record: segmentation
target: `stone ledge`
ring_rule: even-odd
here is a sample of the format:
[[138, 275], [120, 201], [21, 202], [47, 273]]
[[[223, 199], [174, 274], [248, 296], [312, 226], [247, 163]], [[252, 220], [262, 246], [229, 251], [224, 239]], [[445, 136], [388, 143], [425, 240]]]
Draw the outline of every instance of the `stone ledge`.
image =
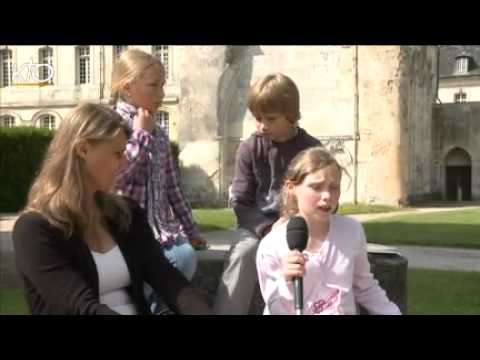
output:
[[[407, 260], [402, 256], [398, 254], [390, 254], [378, 253], [383, 249], [392, 250], [392, 248], [369, 244], [369, 247], [375, 252], [369, 252], [368, 256], [371, 264], [373, 274], [387, 294], [390, 299], [398, 305], [403, 314], [407, 314]], [[197, 251], [199, 261], [198, 268], [193, 280], [194, 284], [202, 288], [208, 293], [211, 303], [213, 303], [214, 296], [216, 291], [223, 268], [223, 263], [235, 233], [227, 231], [220, 231], [203, 234], [209, 242], [209, 249], [201, 251]], [[22, 286], [14, 266], [13, 251], [10, 251], [10, 246], [4, 242], [0, 248], [0, 288], [18, 288]], [[264, 304], [258, 284], [253, 295], [251, 302], [249, 314], [263, 314]], [[8, 241], [4, 236], [3, 240], [9, 242]]]
[[[395, 248], [374, 244], [368, 244], [369, 251], [368, 256], [374, 276], [378, 280], [380, 285], [386, 292], [390, 300], [397, 304], [403, 314], [407, 314], [407, 274], [408, 260], [396, 252]], [[223, 268], [223, 263], [233, 237], [234, 232], [222, 231], [208, 233], [203, 235], [209, 242], [209, 250], [197, 251], [199, 262], [198, 268], [193, 280], [194, 284], [206, 290], [209, 295], [212, 304]], [[249, 314], [256, 315], [263, 313], [264, 303], [258, 283], [251, 301]], [[365, 309], [360, 309], [360, 314], [366, 314]]]

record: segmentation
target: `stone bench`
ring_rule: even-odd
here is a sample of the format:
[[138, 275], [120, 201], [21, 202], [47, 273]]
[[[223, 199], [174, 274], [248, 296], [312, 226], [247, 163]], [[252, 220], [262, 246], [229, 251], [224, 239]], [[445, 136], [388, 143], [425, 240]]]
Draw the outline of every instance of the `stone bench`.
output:
[[[403, 314], [407, 314], [407, 260], [400, 255], [396, 254], [381, 253], [382, 249], [391, 250], [384, 247], [369, 244], [369, 259], [374, 275], [391, 300], [399, 306]], [[233, 232], [220, 231], [203, 234], [209, 241], [209, 250], [197, 251], [199, 262], [197, 271], [193, 280], [194, 284], [206, 290], [212, 304], [223, 268], [223, 263], [230, 246]], [[0, 242], [0, 288], [21, 288], [21, 283], [14, 266], [13, 249], [9, 233], [1, 233]], [[264, 302], [257, 284], [251, 303], [249, 314], [263, 314]]]
[[[395, 251], [395, 248], [383, 246], [375, 244], [368, 244], [368, 256], [374, 276], [379, 282], [381, 286], [386, 292], [390, 300], [397, 304], [403, 314], [407, 314], [407, 260]], [[212, 303], [219, 281], [223, 268], [223, 263], [229, 247], [233, 232], [223, 231], [209, 233], [205, 235], [209, 242], [209, 250], [197, 251], [199, 262], [198, 268], [193, 280], [194, 284], [206, 290]], [[263, 313], [264, 303], [258, 284], [257, 285], [250, 306], [249, 314], [257, 315]], [[360, 308], [360, 314], [366, 314], [365, 310]]]

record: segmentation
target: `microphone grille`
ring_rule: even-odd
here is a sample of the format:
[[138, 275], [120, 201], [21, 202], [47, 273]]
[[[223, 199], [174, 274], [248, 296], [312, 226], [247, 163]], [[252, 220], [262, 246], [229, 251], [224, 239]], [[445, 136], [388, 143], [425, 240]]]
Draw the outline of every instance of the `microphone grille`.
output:
[[290, 219], [287, 225], [287, 242], [290, 250], [298, 249], [299, 251], [303, 251], [306, 247], [308, 239], [308, 227], [303, 217], [295, 216]]

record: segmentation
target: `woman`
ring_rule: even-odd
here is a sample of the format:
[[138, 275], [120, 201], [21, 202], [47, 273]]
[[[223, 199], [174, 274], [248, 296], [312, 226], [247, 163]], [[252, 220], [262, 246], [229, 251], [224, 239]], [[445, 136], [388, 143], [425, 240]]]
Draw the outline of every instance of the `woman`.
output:
[[193, 288], [181, 273], [171, 265], [164, 255], [161, 246], [155, 239], [144, 212], [134, 201], [109, 193], [117, 174], [126, 164], [124, 152], [130, 131], [116, 112], [101, 105], [85, 103], [78, 106], [63, 120], [48, 149], [42, 168], [29, 193], [27, 205], [14, 226], [13, 239], [17, 267], [25, 286], [27, 301], [32, 314], [151, 314], [143, 294], [143, 283], [147, 283], [160, 294], [174, 312], [182, 314], [210, 314], [209, 309], [203, 295]]

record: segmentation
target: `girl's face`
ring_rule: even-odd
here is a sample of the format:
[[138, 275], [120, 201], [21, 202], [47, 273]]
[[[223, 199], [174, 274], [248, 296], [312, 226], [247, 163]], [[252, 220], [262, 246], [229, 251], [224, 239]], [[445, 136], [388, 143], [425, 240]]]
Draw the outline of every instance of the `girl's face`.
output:
[[86, 142], [80, 145], [78, 151], [85, 162], [87, 180], [86, 183], [89, 190], [93, 193], [97, 191], [109, 192], [112, 189], [115, 179], [119, 172], [127, 163], [124, 153], [127, 141], [124, 131], [120, 131], [112, 140], [104, 141], [94, 144]]
[[125, 90], [129, 96], [129, 100], [134, 106], [148, 110], [150, 113], [155, 114], [162, 103], [164, 96], [164, 92], [163, 88], [165, 83], [164, 69], [157, 65], [152, 65], [146, 69], [146, 70], [141, 76], [125, 86]]
[[340, 195], [340, 187], [341, 175], [340, 170], [334, 163], [328, 166], [307, 175], [301, 184], [292, 186], [291, 190], [296, 198], [300, 215], [313, 221], [318, 221], [322, 222], [328, 220], [330, 216], [337, 207]]

